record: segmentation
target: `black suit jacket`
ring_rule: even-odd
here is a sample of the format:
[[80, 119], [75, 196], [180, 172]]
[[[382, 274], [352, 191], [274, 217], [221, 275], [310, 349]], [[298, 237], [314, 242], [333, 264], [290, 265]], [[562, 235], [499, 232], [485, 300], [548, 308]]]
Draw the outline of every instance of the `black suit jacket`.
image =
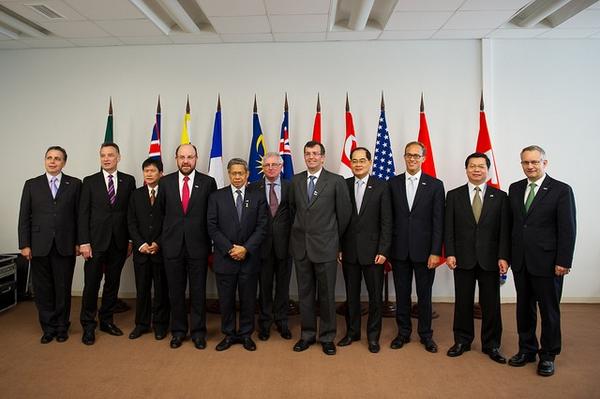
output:
[[[230, 185], [210, 194], [208, 205], [207, 220], [209, 234], [214, 243], [215, 251], [213, 268], [216, 273], [231, 274], [240, 272], [247, 273], [254, 273], [260, 271], [260, 264], [261, 244], [266, 234], [267, 221], [267, 209], [263, 193], [246, 189], [243, 203], [241, 220], [239, 220], [235, 205], [235, 201]], [[228, 255], [229, 250], [233, 247], [233, 244], [244, 246], [248, 252], [245, 259], [241, 261], [235, 260]]]
[[409, 210], [406, 194], [406, 174], [404, 173], [389, 180], [388, 184], [391, 191], [393, 215], [392, 251], [391, 258], [397, 260], [405, 260], [409, 258], [415, 262], [426, 262], [431, 254], [441, 256], [442, 252], [445, 198], [443, 185], [442, 181], [424, 173], [421, 174], [414, 200], [412, 210]]
[[127, 225], [127, 211], [130, 195], [136, 189], [135, 177], [121, 172], [117, 172], [117, 185], [116, 200], [114, 205], [110, 205], [107, 188], [102, 171], [84, 178], [82, 186], [79, 213], [78, 228], [79, 244], [90, 243], [93, 251], [105, 251], [109, 246], [113, 237], [116, 247], [120, 249], [127, 248], [129, 237]]
[[457, 268], [464, 269], [472, 269], [478, 264], [483, 269], [489, 271], [498, 271], [498, 259], [503, 259], [509, 261], [510, 249], [510, 210], [507, 196], [505, 192], [490, 186], [486, 187], [479, 223], [476, 223], [473, 213], [468, 185], [466, 184], [448, 192], [446, 200], [445, 223], [445, 247], [446, 255], [457, 257]]
[[151, 205], [148, 187], [143, 185], [132, 193], [128, 209], [128, 227], [129, 235], [133, 243], [133, 258], [134, 262], [145, 262], [149, 259], [160, 264], [162, 260], [162, 253], [150, 255], [139, 252], [139, 248], [146, 242], [149, 246], [154, 242], [161, 246], [160, 238], [162, 227], [162, 215], [158, 205], [159, 198], [162, 193], [160, 185], [157, 193], [154, 205]]
[[291, 218], [289, 204], [289, 194], [290, 182], [281, 178], [281, 199], [275, 216], [272, 216], [268, 203], [265, 187], [266, 183], [264, 178], [249, 185], [247, 189], [252, 191], [256, 191], [262, 194], [265, 199], [265, 205], [267, 208], [268, 223], [266, 229], [266, 235], [261, 246], [261, 257], [264, 259], [271, 256], [271, 248], [273, 248], [277, 259], [283, 260], [288, 258], [289, 248], [289, 239], [291, 227]]
[[46, 174], [27, 180], [24, 185], [21, 199], [18, 226], [19, 249], [30, 247], [32, 252], [32, 256], [47, 256], [54, 241], [58, 253], [64, 256], [70, 256], [75, 255], [75, 249], [77, 234], [77, 217], [81, 187], [81, 181], [74, 177], [63, 174], [55, 200], [53, 199], [48, 180]]
[[178, 172], [171, 173], [160, 180], [162, 193], [159, 197], [159, 203], [164, 216], [162, 234], [162, 247], [163, 255], [168, 258], [174, 258], [180, 255], [184, 244], [190, 257], [195, 259], [208, 258], [211, 251], [211, 243], [207, 228], [206, 215], [209, 195], [217, 189], [215, 180], [211, 177], [195, 171], [193, 187], [190, 187], [190, 196], [187, 213], [183, 212], [179, 187]]
[[355, 177], [351, 177], [346, 180], [352, 205], [352, 215], [349, 225], [344, 234], [342, 241], [343, 260], [350, 263], [364, 265], [372, 265], [377, 254], [381, 254], [388, 258], [390, 254], [392, 227], [392, 213], [390, 193], [386, 182], [370, 175], [365, 188], [361, 209], [357, 210], [355, 194]]
[[509, 189], [509, 197], [512, 214], [512, 267], [516, 272], [521, 271], [525, 264], [529, 273], [539, 276], [555, 276], [555, 265], [571, 268], [576, 237], [576, 209], [574, 195], [570, 186], [547, 175], [539, 188], [528, 212], [525, 212], [524, 204], [526, 187], [528, 183], [527, 179], [513, 183]]
[[340, 246], [340, 240], [348, 225], [351, 215], [351, 204], [346, 184], [343, 177], [323, 169], [315, 187], [315, 192], [310, 202], [308, 201], [307, 186], [308, 175], [306, 171], [299, 173], [293, 177], [290, 190], [290, 205], [293, 217], [290, 245], [294, 258], [301, 260], [308, 256], [311, 261], [316, 263], [335, 262]]

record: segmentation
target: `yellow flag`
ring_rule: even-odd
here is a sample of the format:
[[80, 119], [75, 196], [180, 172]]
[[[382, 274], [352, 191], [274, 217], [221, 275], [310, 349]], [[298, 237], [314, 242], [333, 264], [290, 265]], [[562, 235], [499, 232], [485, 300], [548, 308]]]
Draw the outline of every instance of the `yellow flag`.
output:
[[190, 134], [190, 126], [191, 118], [190, 111], [189, 98], [188, 96], [186, 107], [186, 113], [184, 119], [182, 131], [181, 135], [180, 144], [187, 144], [191, 143]]

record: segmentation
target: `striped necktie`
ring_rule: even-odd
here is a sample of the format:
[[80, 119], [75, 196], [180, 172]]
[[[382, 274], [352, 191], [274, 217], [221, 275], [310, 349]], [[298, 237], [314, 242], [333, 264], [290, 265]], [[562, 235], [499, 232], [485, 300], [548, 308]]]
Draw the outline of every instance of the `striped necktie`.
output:
[[116, 201], [116, 193], [114, 184], [113, 179], [113, 175], [108, 174], [108, 193], [109, 201], [111, 206], [115, 206], [114, 205]]

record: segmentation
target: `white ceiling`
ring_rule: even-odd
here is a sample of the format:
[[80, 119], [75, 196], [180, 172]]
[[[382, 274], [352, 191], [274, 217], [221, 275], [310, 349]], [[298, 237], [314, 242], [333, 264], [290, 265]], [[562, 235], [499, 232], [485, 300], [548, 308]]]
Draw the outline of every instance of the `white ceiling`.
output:
[[[167, 35], [129, 0], [0, 0], [1, 6], [49, 32], [46, 37], [33, 37], [2, 21], [2, 12], [0, 8], [0, 49], [108, 46], [171, 44], [249, 42], [312, 42], [350, 40], [387, 40], [472, 39], [490, 38], [509, 39], [600, 38], [600, 2], [596, 2], [555, 28], [537, 25], [531, 28], [520, 28], [509, 23], [512, 17], [533, 0], [374, 0], [393, 6], [387, 14], [385, 26], [369, 21], [363, 30], [354, 31], [334, 23], [337, 0], [178, 0], [183, 4], [195, 1], [194, 7], [199, 8], [211, 25], [201, 25], [200, 33], [186, 33], [170, 19], [166, 22], [172, 29]], [[54, 21], [38, 13], [26, 5], [43, 4], [63, 16], [64, 20]], [[148, 4], [159, 4], [161, 0], [143, 0]], [[356, 0], [339, 0], [348, 3]]]

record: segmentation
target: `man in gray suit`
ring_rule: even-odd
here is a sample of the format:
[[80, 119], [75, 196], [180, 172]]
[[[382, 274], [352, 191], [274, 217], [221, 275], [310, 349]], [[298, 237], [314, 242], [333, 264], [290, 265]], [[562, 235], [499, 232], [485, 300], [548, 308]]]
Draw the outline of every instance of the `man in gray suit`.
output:
[[290, 245], [296, 268], [301, 319], [301, 338], [292, 348], [297, 352], [304, 351], [316, 342], [317, 328], [315, 305], [315, 295], [318, 291], [320, 317], [319, 330], [319, 338], [324, 353], [333, 356], [336, 352], [334, 340], [336, 334], [335, 289], [337, 266], [336, 258], [340, 247], [340, 239], [350, 221], [352, 206], [344, 178], [324, 169], [325, 149], [321, 143], [309, 140], [304, 147], [304, 159], [308, 170], [293, 176], [289, 199], [293, 217]]

